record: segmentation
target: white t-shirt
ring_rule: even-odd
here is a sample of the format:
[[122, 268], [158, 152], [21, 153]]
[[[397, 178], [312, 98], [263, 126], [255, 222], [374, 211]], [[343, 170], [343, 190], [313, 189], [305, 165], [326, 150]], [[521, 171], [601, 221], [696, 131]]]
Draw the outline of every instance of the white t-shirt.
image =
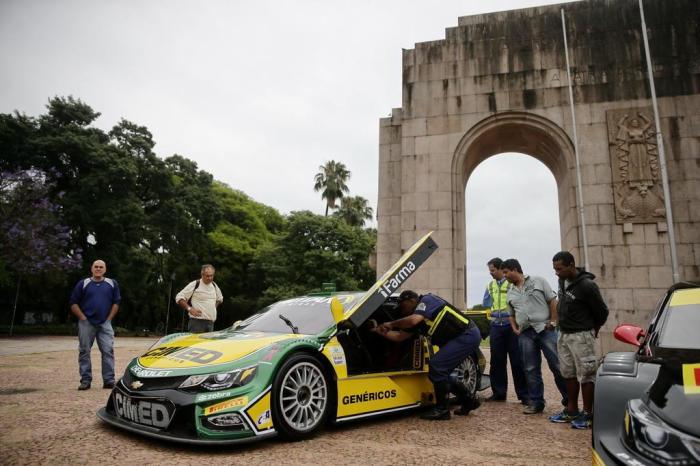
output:
[[191, 306], [202, 311], [202, 315], [199, 317], [190, 316], [190, 318], [196, 318], [206, 320], [216, 321], [217, 313], [217, 304], [223, 302], [223, 296], [219, 288], [212, 283], [206, 284], [201, 279], [198, 286], [195, 290], [196, 280], [191, 282], [177, 294], [174, 301], [178, 302], [183, 298], [186, 302], [191, 298]]

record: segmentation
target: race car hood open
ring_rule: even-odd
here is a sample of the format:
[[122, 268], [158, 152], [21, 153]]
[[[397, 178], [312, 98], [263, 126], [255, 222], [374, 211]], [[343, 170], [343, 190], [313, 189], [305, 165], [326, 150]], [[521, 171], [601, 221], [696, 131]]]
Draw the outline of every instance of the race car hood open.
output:
[[152, 348], [146, 353], [138, 358], [138, 364], [145, 368], [152, 369], [182, 369], [230, 363], [279, 341], [301, 337], [301, 335], [287, 334], [273, 334], [257, 332], [222, 331], [204, 334], [192, 334], [178, 338]]
[[431, 237], [432, 231], [420, 239], [390, 268], [384, 274], [362, 297], [357, 304], [346, 313], [347, 321], [355, 327], [361, 326], [369, 317], [375, 311], [414, 274], [420, 266], [437, 250], [438, 246]]

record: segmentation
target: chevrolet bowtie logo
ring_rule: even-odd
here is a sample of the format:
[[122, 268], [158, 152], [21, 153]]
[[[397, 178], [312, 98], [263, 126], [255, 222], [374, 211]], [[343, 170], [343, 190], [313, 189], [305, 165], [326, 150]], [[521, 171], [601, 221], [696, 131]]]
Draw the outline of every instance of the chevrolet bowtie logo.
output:
[[144, 384], [141, 382], [137, 380], [135, 381], [133, 381], [130, 385], [133, 389], [137, 389], [141, 388]]

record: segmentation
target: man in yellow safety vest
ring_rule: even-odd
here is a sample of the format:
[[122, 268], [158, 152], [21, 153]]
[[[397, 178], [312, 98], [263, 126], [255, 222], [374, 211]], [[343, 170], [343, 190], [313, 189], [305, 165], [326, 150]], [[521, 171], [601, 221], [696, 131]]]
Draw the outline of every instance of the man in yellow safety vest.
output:
[[506, 279], [501, 268], [503, 260], [497, 257], [487, 262], [489, 272], [493, 279], [488, 285], [483, 300], [483, 305], [491, 309], [490, 336], [490, 376], [492, 395], [485, 401], [505, 401], [508, 387], [507, 366], [507, 361], [510, 357], [511, 372], [517, 397], [525, 405], [528, 401], [527, 385], [518, 343], [518, 337], [514, 333], [509, 322], [506, 296], [510, 284]]

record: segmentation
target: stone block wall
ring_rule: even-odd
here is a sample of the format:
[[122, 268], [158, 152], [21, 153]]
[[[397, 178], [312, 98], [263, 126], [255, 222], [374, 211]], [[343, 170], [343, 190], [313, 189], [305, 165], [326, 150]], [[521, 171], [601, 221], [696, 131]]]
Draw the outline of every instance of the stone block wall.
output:
[[[402, 106], [380, 121], [377, 271], [380, 276], [417, 238], [434, 229], [439, 250], [407, 284], [414, 289], [438, 293], [463, 306], [466, 255], [464, 191], [470, 173], [482, 160], [502, 152], [523, 152], [539, 159], [551, 169], [558, 183], [562, 246], [583, 261], [576, 183], [573, 130], [569, 101], [560, 8], [565, 10], [570, 54], [583, 195], [591, 271], [595, 274], [612, 311], [608, 332], [619, 322], [644, 323], [666, 287], [671, 284], [670, 252], [665, 217], [621, 219], [615, 196], [626, 182], [627, 200], [637, 184], [621, 176], [618, 146], [626, 141], [619, 128], [619, 114], [651, 108], [637, 0], [593, 0], [584, 2], [556, 5], [458, 18], [458, 26], [446, 29], [445, 39], [415, 44], [415, 48], [403, 51]], [[700, 2], [689, 0], [645, 0], [645, 5], [668, 169], [681, 277], [686, 280], [700, 280], [700, 48]], [[660, 182], [658, 177], [648, 186], [656, 193]]]

